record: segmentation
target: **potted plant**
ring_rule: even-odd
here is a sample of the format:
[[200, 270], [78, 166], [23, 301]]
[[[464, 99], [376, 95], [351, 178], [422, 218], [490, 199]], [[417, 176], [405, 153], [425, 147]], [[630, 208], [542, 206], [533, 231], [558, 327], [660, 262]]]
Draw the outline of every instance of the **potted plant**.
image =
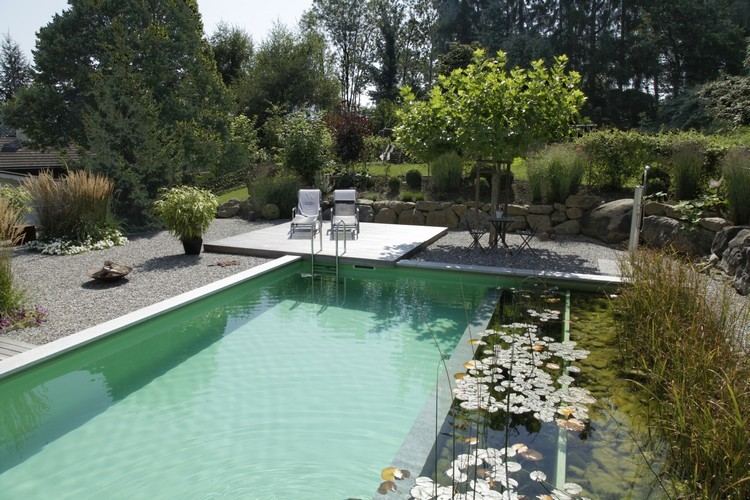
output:
[[218, 203], [216, 196], [206, 190], [190, 186], [179, 186], [168, 189], [163, 189], [159, 197], [154, 203], [154, 211], [163, 221], [168, 230], [182, 241], [186, 255], [199, 255], [202, 248], [202, 236], [214, 219]]

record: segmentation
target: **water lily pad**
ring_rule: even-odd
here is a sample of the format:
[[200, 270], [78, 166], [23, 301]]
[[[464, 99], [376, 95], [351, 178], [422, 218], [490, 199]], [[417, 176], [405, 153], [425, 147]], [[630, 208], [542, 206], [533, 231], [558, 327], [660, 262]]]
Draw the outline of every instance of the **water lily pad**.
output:
[[402, 470], [394, 466], [385, 468], [381, 472], [381, 478], [385, 481], [390, 481], [403, 479], [403, 475]]
[[466, 373], [462, 372], [457, 372], [459, 373], [455, 373], [454, 376], [455, 380], [460, 380], [464, 379], [467, 375]]
[[539, 470], [535, 470], [530, 473], [530, 479], [537, 482], [541, 482], [546, 481], [547, 477], [545, 473]]
[[470, 360], [463, 364], [466, 369], [477, 369], [478, 364], [476, 360]]
[[548, 368], [552, 370], [558, 370], [560, 369], [560, 365], [555, 363], [551, 363], [551, 362], [544, 365]]
[[576, 483], [568, 482], [563, 485], [563, 490], [567, 493], [573, 495], [578, 495], [584, 490], [581, 486]]
[[526, 445], [522, 443], [516, 443], [511, 446], [511, 447], [515, 452], [519, 453], [527, 450], [528, 449], [527, 445]]
[[532, 461], [539, 461], [543, 459], [543, 454], [538, 451], [529, 448], [521, 452], [520, 451], [518, 455], [527, 460]]
[[388, 493], [397, 491], [397, 487], [396, 483], [390, 480], [389, 481], [385, 481], [381, 483], [377, 491], [379, 493], [384, 495]]

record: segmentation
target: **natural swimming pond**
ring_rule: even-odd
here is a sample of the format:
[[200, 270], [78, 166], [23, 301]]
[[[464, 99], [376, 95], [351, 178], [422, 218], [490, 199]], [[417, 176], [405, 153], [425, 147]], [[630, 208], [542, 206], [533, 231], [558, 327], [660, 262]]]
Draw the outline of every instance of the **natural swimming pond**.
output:
[[[508, 403], [496, 394], [497, 412], [466, 410], [458, 400], [437, 437], [437, 447], [422, 471], [410, 470], [410, 476], [431, 475], [441, 484], [454, 485], [455, 498], [486, 481], [488, 491], [467, 498], [497, 498], [491, 494], [505, 489], [498, 480], [479, 476], [486, 467], [468, 467], [479, 450], [512, 448], [518, 458], [502, 460], [510, 491], [533, 496], [554, 492], [563, 499], [565, 483], [576, 483], [583, 495], [596, 498], [643, 498], [660, 496], [646, 454], [633, 438], [641, 403], [611, 365], [618, 357], [611, 326], [600, 318], [601, 301], [588, 295], [543, 289], [522, 290], [494, 277], [413, 270], [348, 270], [340, 280], [303, 277], [303, 265], [291, 265], [130, 328], [122, 332], [0, 381], [0, 496], [11, 498], [182, 498], [333, 499], [378, 497], [382, 469], [391, 463], [421, 411], [430, 401], [438, 378], [446, 376], [443, 365], [470, 324], [477, 361], [494, 344], [505, 350], [515, 344], [480, 335], [494, 311], [491, 327], [500, 331], [508, 324], [536, 325], [535, 334], [550, 351], [553, 343], [564, 345], [557, 352], [577, 359], [576, 349], [591, 352], [577, 361], [544, 359], [554, 390], [560, 389], [559, 377], [567, 374], [575, 381], [562, 380], [588, 391], [566, 415], [545, 415], [544, 422], [525, 412], [505, 412], [499, 408]], [[458, 484], [445, 473], [456, 460], [466, 462], [464, 483]], [[568, 335], [578, 346], [564, 344], [567, 308], [570, 315]], [[397, 495], [407, 497], [410, 489], [396, 479]], [[516, 326], [517, 330], [528, 338], [528, 328]], [[557, 425], [560, 418], [577, 422]], [[513, 401], [518, 410], [527, 402]]]

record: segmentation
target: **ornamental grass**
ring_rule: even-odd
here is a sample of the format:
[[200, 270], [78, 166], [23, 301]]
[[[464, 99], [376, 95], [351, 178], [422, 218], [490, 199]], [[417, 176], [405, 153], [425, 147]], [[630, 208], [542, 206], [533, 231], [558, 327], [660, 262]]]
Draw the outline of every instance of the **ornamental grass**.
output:
[[620, 339], [625, 360], [638, 372], [643, 374], [643, 380], [638, 382], [651, 396], [654, 410], [653, 426], [669, 444], [668, 468], [683, 482], [691, 498], [750, 498], [750, 362], [746, 350], [748, 312], [731, 303], [732, 289], [714, 284], [690, 266], [653, 251], [641, 251], [623, 263], [623, 273], [629, 284], [615, 304], [621, 326]]

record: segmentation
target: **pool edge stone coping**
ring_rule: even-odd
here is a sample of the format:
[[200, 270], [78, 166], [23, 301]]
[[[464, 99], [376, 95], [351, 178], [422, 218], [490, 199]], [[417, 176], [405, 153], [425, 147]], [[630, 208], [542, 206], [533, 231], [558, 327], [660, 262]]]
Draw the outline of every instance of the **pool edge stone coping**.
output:
[[[383, 468], [391, 465], [410, 471], [410, 478], [396, 482], [399, 491], [376, 497], [392, 500], [406, 498], [416, 479], [434, 458], [436, 440], [435, 431], [436, 418], [439, 426], [438, 432], [442, 432], [454, 400], [453, 387], [453, 373], [465, 371], [464, 362], [474, 357], [473, 346], [468, 342], [473, 338], [478, 338], [477, 333], [486, 330], [495, 311], [496, 306], [502, 292], [497, 288], [490, 288], [484, 299], [471, 315], [470, 321], [449, 358], [445, 363], [445, 370], [441, 367], [437, 387], [437, 417], [436, 413], [436, 391], [432, 391], [406, 437], [402, 443], [391, 464], [383, 464]], [[448, 374], [443, 373], [446, 369]]]
[[28, 368], [113, 334], [157, 316], [224, 290], [240, 283], [265, 274], [298, 261], [301, 257], [287, 255], [237, 273], [233, 275], [131, 312], [124, 315], [39, 346], [6, 359], [0, 362], [0, 380]]

